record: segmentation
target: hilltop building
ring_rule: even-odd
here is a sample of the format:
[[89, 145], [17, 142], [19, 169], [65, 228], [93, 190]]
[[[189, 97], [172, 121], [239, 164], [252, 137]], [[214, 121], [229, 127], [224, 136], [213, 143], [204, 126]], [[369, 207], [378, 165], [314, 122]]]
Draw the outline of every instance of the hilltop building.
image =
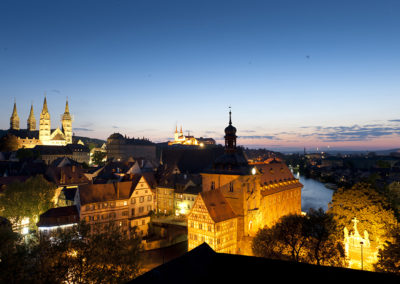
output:
[[[201, 173], [202, 179], [202, 193], [198, 196], [192, 209], [188, 216], [189, 250], [199, 245], [198, 239], [202, 239], [218, 252], [226, 252], [251, 255], [250, 242], [258, 230], [266, 226], [271, 226], [283, 216], [290, 213], [301, 214], [301, 192], [302, 184], [294, 178], [287, 166], [283, 163], [276, 160], [262, 164], [249, 164], [245, 155], [241, 149], [237, 148], [236, 139], [236, 128], [232, 125], [231, 112], [229, 112], [229, 125], [225, 129], [225, 149], [224, 154], [215, 159], [212, 165]], [[220, 222], [231, 224], [231, 226], [226, 226], [226, 230], [234, 228], [236, 246], [231, 245], [232, 237], [223, 236], [216, 241], [207, 237], [209, 233], [208, 229], [211, 225], [211, 233], [214, 233], [212, 225]], [[223, 220], [215, 220], [214, 216], [217, 211], [219, 217], [224, 216]], [[222, 243], [226, 245], [215, 246]]]
[[39, 130], [36, 129], [36, 120], [33, 109], [33, 105], [31, 105], [30, 113], [27, 122], [27, 129], [20, 129], [20, 120], [17, 111], [16, 102], [14, 102], [13, 111], [10, 120], [10, 128], [8, 133], [17, 137], [18, 143], [18, 148], [32, 148], [39, 145], [64, 146], [68, 144], [72, 144], [72, 117], [69, 111], [68, 99], [66, 102], [65, 111], [61, 118], [62, 128], [51, 129], [51, 122], [47, 104], [47, 99], [45, 97], [39, 123]]
[[184, 135], [182, 129], [182, 125], [179, 132], [178, 131], [177, 127], [176, 127], [174, 135], [174, 141], [172, 141], [168, 142], [168, 145], [183, 145], [200, 146], [202, 147], [206, 145], [215, 145], [215, 140], [211, 138], [205, 138], [201, 137], [199, 138], [195, 138], [195, 137], [190, 135], [190, 134], [186, 136]]

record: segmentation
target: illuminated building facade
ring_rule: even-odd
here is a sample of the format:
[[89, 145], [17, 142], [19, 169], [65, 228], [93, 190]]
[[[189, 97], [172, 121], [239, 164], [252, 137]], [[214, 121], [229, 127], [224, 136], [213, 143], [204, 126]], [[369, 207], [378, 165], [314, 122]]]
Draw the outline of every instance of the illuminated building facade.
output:
[[[236, 217], [237, 235], [236, 239], [237, 243], [237, 251], [232, 253], [247, 254], [252, 254], [250, 246], [251, 240], [260, 229], [266, 226], [270, 226], [277, 222], [281, 217], [290, 213], [301, 214], [301, 191], [302, 185], [292, 174], [285, 164], [276, 160], [264, 163], [253, 164], [249, 164], [242, 150], [236, 147], [236, 129], [232, 124], [230, 111], [229, 125], [225, 129], [225, 153], [214, 160], [214, 162], [211, 167], [201, 173], [202, 179], [202, 192], [212, 192], [218, 190], [223, 196], [232, 209]], [[189, 235], [193, 229], [188, 225]], [[193, 249], [193, 244], [189, 246]], [[214, 205], [218, 207], [219, 203]], [[192, 242], [189, 238], [189, 244]]]
[[193, 207], [188, 216], [188, 250], [191, 250], [205, 242], [208, 243], [213, 250], [217, 252], [228, 253], [237, 253], [238, 218], [220, 190], [216, 189], [211, 191], [203, 192], [197, 198]]
[[129, 138], [123, 136], [119, 133], [114, 133], [108, 137], [106, 146], [107, 150], [107, 159], [117, 161], [124, 161], [130, 158], [136, 159], [141, 158], [146, 159], [152, 161], [156, 161], [156, 145], [152, 142], [145, 138], [141, 139]]
[[196, 146], [201, 144], [198, 141], [194, 136], [189, 136], [191, 135], [186, 136], [184, 135], [182, 130], [182, 126], [181, 125], [180, 132], [178, 132], [177, 127], [176, 127], [174, 135], [174, 141], [169, 142], [168, 144], [171, 145], [196, 145]]
[[19, 117], [17, 111], [16, 102], [14, 102], [14, 106], [10, 121], [10, 128], [8, 133], [17, 137], [18, 141], [18, 148], [32, 148], [38, 145], [43, 145], [64, 146], [68, 144], [72, 144], [72, 123], [73, 119], [69, 111], [68, 99], [66, 102], [65, 111], [61, 118], [62, 128], [51, 129], [51, 123], [50, 116], [47, 105], [47, 99], [45, 97], [39, 123], [39, 130], [36, 130], [36, 119], [34, 115], [33, 106], [31, 106], [30, 113], [27, 122], [27, 129], [20, 129], [19, 124]]
[[80, 219], [85, 221], [90, 224], [93, 230], [99, 229], [103, 225], [111, 222], [121, 227], [122, 231], [131, 234], [133, 228], [136, 228], [136, 233], [142, 236], [148, 235], [148, 225], [150, 221], [150, 214], [156, 207], [155, 191], [146, 177], [142, 175], [134, 175], [131, 181], [120, 182], [104, 184], [92, 184], [84, 185], [79, 187], [75, 202], [78, 206], [80, 214]]

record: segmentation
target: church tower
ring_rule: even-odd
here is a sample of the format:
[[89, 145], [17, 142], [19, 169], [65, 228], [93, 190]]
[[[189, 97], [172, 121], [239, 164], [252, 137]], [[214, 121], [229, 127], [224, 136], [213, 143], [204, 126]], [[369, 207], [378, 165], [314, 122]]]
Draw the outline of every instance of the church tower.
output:
[[236, 132], [237, 131], [236, 129], [233, 125], [232, 127], [231, 113], [231, 109], [229, 112], [229, 124], [225, 129], [225, 137], [224, 135], [225, 141], [225, 152], [228, 153], [235, 153], [236, 151], [236, 137], [237, 139]]
[[42, 143], [42, 144], [46, 145], [46, 141], [47, 143], [50, 139], [51, 130], [50, 119], [50, 115], [48, 111], [47, 102], [46, 97], [45, 97], [42, 111], [40, 115], [39, 135], [39, 139]]
[[27, 130], [30, 131], [35, 131], [36, 129], [36, 120], [34, 115], [33, 106], [32, 104], [31, 107], [30, 112], [27, 122]]
[[68, 144], [72, 144], [72, 118], [69, 112], [69, 109], [68, 100], [67, 98], [65, 109], [65, 111], [62, 117], [62, 129], [64, 133], [66, 142]]
[[15, 130], [19, 130], [19, 117], [17, 113], [16, 103], [14, 100], [14, 104], [13, 111], [12, 115], [10, 119], [10, 129]]

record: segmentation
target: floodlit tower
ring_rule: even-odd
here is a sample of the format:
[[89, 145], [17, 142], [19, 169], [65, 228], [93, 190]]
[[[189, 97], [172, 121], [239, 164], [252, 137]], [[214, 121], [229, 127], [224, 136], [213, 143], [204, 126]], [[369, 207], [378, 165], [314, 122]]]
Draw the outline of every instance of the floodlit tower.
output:
[[10, 119], [10, 129], [15, 130], [19, 130], [19, 117], [17, 113], [16, 102], [14, 99], [14, 105], [12, 115]]
[[34, 114], [33, 108], [33, 104], [32, 103], [29, 116], [27, 122], [27, 128], [29, 131], [33, 131], [36, 130], [36, 120]]
[[64, 133], [66, 142], [68, 144], [72, 144], [72, 118], [69, 112], [68, 97], [66, 101], [65, 111], [62, 117], [62, 129]]

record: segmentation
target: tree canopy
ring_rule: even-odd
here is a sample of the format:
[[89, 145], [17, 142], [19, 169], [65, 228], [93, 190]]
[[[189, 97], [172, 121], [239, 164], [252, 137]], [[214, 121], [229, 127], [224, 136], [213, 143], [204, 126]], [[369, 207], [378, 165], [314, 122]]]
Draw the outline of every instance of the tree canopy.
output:
[[43, 213], [54, 206], [52, 199], [54, 198], [56, 186], [48, 181], [41, 175], [37, 175], [29, 178], [24, 182], [15, 182], [7, 186], [6, 190], [0, 195], [0, 214], [10, 220], [14, 226], [18, 225], [24, 217], [28, 217], [33, 228], [38, 220], [39, 215]]
[[356, 218], [359, 220], [358, 229], [361, 233], [365, 230], [369, 233], [370, 239], [378, 244], [382, 244], [387, 240], [391, 230], [397, 223], [394, 213], [390, 208], [390, 204], [385, 197], [381, 195], [367, 184], [359, 183], [348, 189], [340, 189], [333, 194], [332, 200], [329, 206], [328, 212], [333, 214], [335, 220], [338, 225], [339, 230], [338, 231], [341, 236], [344, 229], [344, 227], [353, 228], [352, 219]]
[[253, 252], [256, 256], [310, 263], [320, 265], [325, 265], [344, 266], [344, 250], [340, 241], [335, 238], [336, 223], [331, 215], [325, 213], [322, 209], [317, 211], [310, 210], [307, 216], [297, 215], [287, 215], [281, 218], [273, 227], [260, 229], [253, 241], [252, 246]]
[[[22, 245], [26, 250], [8, 250], [7, 262], [0, 263], [0, 282], [3, 283], [12, 279], [19, 283], [125, 283], [138, 275], [140, 267], [139, 251], [141, 242], [139, 238], [131, 238], [117, 226], [112, 223], [102, 226], [102, 230], [91, 230], [89, 226], [84, 223], [80, 223], [76, 226], [65, 230], [60, 230], [49, 236], [41, 236], [31, 243], [19, 242], [16, 237], [0, 230], [0, 240], [7, 240], [8, 247], [15, 248]], [[13, 264], [18, 264], [14, 268]]]

